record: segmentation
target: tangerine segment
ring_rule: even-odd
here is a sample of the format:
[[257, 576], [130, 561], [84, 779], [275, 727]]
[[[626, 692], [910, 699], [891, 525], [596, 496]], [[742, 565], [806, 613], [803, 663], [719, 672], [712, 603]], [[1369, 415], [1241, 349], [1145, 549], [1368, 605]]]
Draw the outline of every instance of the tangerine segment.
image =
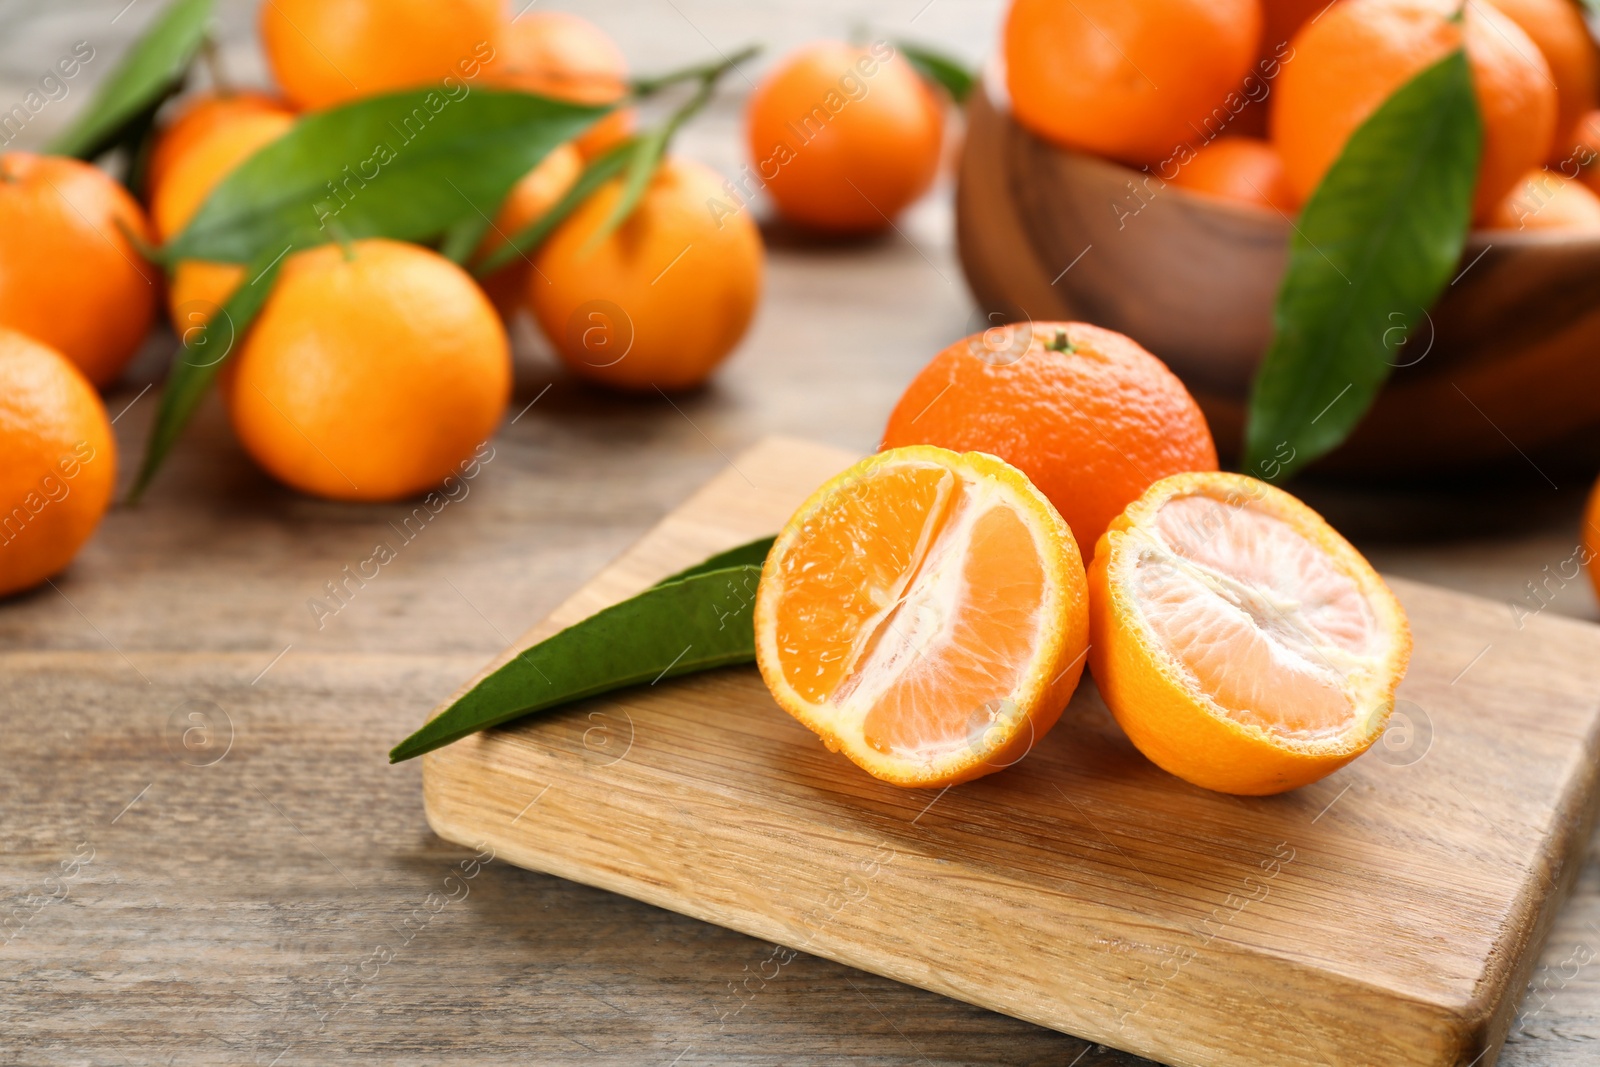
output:
[[946, 786], [999, 770], [1019, 760], [1058, 718], [1081, 676], [1088, 630], [1086, 577], [1075, 539], [1059, 513], [1022, 473], [994, 456], [919, 445], [890, 450], [863, 461], [823, 486], [791, 517], [767, 558], [755, 603], [757, 663], [777, 703], [858, 765], [880, 779], [904, 786]]
[[1250, 796], [1277, 793], [1318, 780], [1363, 753], [1384, 730], [1412, 645], [1402, 607], [1367, 561], [1317, 514], [1287, 493], [1245, 476], [1211, 472], [1179, 474], [1156, 482], [1101, 536], [1089, 575], [1094, 638], [1088, 658], [1104, 700], [1134, 744], [1156, 764], [1195, 785]]

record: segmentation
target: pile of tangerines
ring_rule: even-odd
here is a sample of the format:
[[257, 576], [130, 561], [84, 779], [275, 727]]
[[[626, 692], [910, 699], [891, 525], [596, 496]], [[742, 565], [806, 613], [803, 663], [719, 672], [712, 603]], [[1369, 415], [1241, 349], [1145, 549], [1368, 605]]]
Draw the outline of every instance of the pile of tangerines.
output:
[[1402, 85], [1457, 48], [1465, 47], [1484, 130], [1483, 154], [1475, 200], [1475, 220], [1487, 229], [1600, 229], [1600, 58], [1576, 0], [1076, 0], [1016, 0], [1005, 27], [1006, 80], [1014, 115], [1024, 126], [1055, 142], [1142, 168], [1161, 181], [1292, 215], [1307, 201], [1356, 128]]
[[[599, 28], [572, 14], [532, 10], [512, 18], [504, 0], [272, 0], [259, 7], [259, 34], [276, 91], [213, 88], [171, 101], [160, 113], [138, 197], [103, 170], [75, 159], [13, 151], [0, 156], [0, 436], [7, 460], [0, 472], [0, 596], [34, 586], [65, 567], [99, 523], [116, 484], [116, 446], [98, 390], [115, 384], [145, 340], [162, 305], [179, 339], [198, 342], [174, 358], [224, 361], [218, 381], [227, 416], [244, 450], [270, 475], [299, 491], [333, 499], [375, 501], [413, 496], [435, 487], [493, 433], [509, 403], [513, 381], [507, 323], [526, 311], [571, 372], [608, 388], [670, 392], [700, 385], [745, 335], [759, 299], [765, 250], [748, 201], [763, 186], [782, 213], [801, 226], [840, 232], [880, 229], [928, 188], [939, 165], [946, 99], [890, 46], [822, 42], [801, 48], [775, 67], [748, 104], [752, 164], [737, 183], [669, 153], [621, 227], [606, 225], [623, 190], [621, 177], [595, 189], [539, 246], [479, 281], [468, 272], [563, 198], [590, 160], [628, 138], [638, 124], [625, 57]], [[259, 314], [237, 338], [224, 324], [205, 330], [248, 276], [243, 264], [185, 261], [160, 267], [146, 254], [179, 233], [229, 174], [309, 114], [374, 95], [439, 84], [449, 76], [482, 90], [520, 91], [613, 109], [579, 137], [554, 149], [510, 191], [477, 251], [463, 266], [422, 245], [382, 239], [344, 240], [288, 255]]]

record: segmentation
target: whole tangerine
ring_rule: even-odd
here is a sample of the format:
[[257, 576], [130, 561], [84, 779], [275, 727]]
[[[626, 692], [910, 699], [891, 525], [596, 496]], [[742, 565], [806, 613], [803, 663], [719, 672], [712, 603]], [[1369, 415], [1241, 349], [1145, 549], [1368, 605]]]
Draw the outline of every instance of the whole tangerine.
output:
[[1488, 0], [1492, 5], [1520, 27], [1534, 43], [1549, 65], [1556, 89], [1557, 105], [1555, 136], [1549, 158], [1550, 163], [1559, 163], [1573, 152], [1578, 123], [1586, 113], [1600, 105], [1600, 56], [1578, 5], [1570, 0]]
[[[501, 247], [514, 235], [540, 218], [568, 191], [583, 170], [583, 157], [572, 143], [557, 146], [512, 188], [474, 254], [474, 259], [482, 259]], [[509, 320], [524, 303], [532, 257], [518, 257], [482, 281], [483, 287], [503, 317]]]
[[978, 451], [995, 455], [1022, 470], [1066, 519], [1085, 559], [1092, 554], [1097, 538], [1123, 509], [1158, 479], [1181, 472], [1217, 470], [1218, 459], [1210, 430], [1195, 400], [1166, 365], [1124, 334], [1082, 323], [1027, 323], [997, 326], [954, 343], [933, 359], [912, 381], [890, 414], [881, 448], [927, 443], [956, 451]]
[[910, 65], [886, 41], [860, 48], [832, 40], [805, 45], [782, 60], [751, 94], [746, 113], [748, 150], [754, 167], [781, 215], [803, 225], [833, 232], [869, 232], [888, 228], [892, 219], [927, 190], [937, 173], [943, 132], [943, 110], [939, 100]]
[[1505, 230], [1551, 230], [1571, 232], [1600, 232], [1600, 197], [1585, 185], [1548, 170], [1530, 172], [1496, 207], [1485, 221], [1486, 228]]
[[97, 387], [114, 382], [137, 350], [150, 327], [160, 287], [160, 272], [143, 258], [136, 242], [151, 241], [149, 224], [133, 196], [103, 172], [75, 159], [17, 152], [0, 155], [0, 326], [10, 327], [60, 351]]
[[1157, 163], [1197, 137], [1217, 136], [1245, 106], [1238, 90], [1257, 55], [1262, 23], [1260, 0], [1080, 0], [1064, 4], [1056, 0], [1014, 0], [1004, 26], [1005, 70], [1013, 113], [1020, 123], [1049, 141], [1137, 165]]
[[1467, 4], [1463, 21], [1452, 19], [1459, 0], [1342, 0], [1304, 28], [1293, 42], [1294, 60], [1283, 64], [1271, 117], [1272, 138], [1282, 157], [1289, 185], [1301, 201], [1308, 199], [1356, 129], [1400, 87], [1464, 43], [1484, 130], [1483, 150], [1473, 216], [1483, 218], [1525, 173], [1539, 166], [1547, 156], [1556, 128], [1556, 92], [1548, 64], [1528, 36], [1506, 16], [1482, 3]]
[[157, 133], [145, 168], [144, 181], [147, 202], [153, 202], [162, 183], [174, 164], [199, 142], [205, 139], [215, 130], [228, 125], [241, 116], [263, 113], [293, 114], [283, 101], [266, 93], [250, 91], [202, 93], [184, 101], [178, 111]]
[[[575, 14], [553, 11], [529, 11], [503, 24], [494, 39], [494, 58], [484, 68], [488, 83], [581, 104], [612, 104], [623, 98], [629, 90], [627, 61], [615, 42], [598, 26]], [[634, 129], [635, 113], [631, 108], [612, 111], [577, 138], [577, 147], [586, 159], [595, 157], [626, 138]]]
[[259, 33], [270, 69], [287, 99], [299, 109], [322, 109], [364, 97], [442, 82], [446, 77], [473, 78], [493, 56], [493, 40], [504, 18], [504, 0], [267, 0], [260, 7]]
[[1238, 202], [1250, 204], [1289, 214], [1296, 210], [1295, 199], [1285, 180], [1282, 162], [1273, 146], [1262, 139], [1228, 135], [1200, 147], [1192, 157], [1177, 170], [1171, 182], [1183, 188]]
[[273, 477], [302, 492], [339, 500], [379, 501], [403, 498], [438, 486], [492, 434], [510, 398], [511, 364], [507, 336], [491, 304], [465, 271], [428, 249], [384, 239], [368, 239], [345, 246], [325, 245], [286, 258], [273, 291], [221, 375], [222, 394], [236, 434], [250, 456]]
[[764, 253], [760, 234], [746, 211], [714, 216], [707, 204], [723, 194], [720, 176], [700, 164], [669, 156], [661, 164], [633, 212], [615, 231], [594, 241], [622, 193], [620, 177], [602, 186], [557, 228], [536, 254], [527, 289], [528, 306], [560, 358], [577, 375], [605, 385], [638, 391], [687, 389], [702, 383], [741, 340], [759, 299]]
[[6, 459], [0, 466], [0, 596], [7, 596], [43, 582], [66, 567], [95, 530], [110, 502], [115, 482], [116, 450], [111, 428], [99, 396], [80, 370], [60, 352], [13, 330], [0, 328], [0, 448]]

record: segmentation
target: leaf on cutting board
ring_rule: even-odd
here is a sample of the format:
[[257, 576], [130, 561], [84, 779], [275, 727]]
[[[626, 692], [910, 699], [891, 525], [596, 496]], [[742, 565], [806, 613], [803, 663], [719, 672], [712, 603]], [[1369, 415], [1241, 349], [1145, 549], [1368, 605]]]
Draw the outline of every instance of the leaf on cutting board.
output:
[[894, 41], [894, 46], [925, 79], [943, 88], [957, 104], [964, 104], [977, 81], [977, 76], [957, 60], [947, 55], [920, 45], [903, 41]]
[[574, 104], [525, 93], [470, 88], [465, 82], [452, 82], [453, 86], [394, 93], [303, 116], [287, 134], [257, 152], [219, 184], [167, 249], [172, 258], [248, 263], [290, 244], [302, 249], [331, 241], [333, 226], [350, 239], [378, 237], [415, 241], [437, 238], [469, 216], [492, 216], [515, 183], [560, 144], [581, 133], [610, 108]]
[[477, 732], [541, 710], [626, 687], [754, 660], [753, 604], [761, 569], [759, 565], [740, 565], [695, 574], [654, 587], [598, 613], [529, 648], [481, 680], [450, 707], [390, 751], [390, 763], [407, 760]]
[[1470, 226], [1483, 134], [1467, 59], [1459, 49], [1408, 81], [1357, 129], [1304, 208], [1291, 239], [1289, 265], [1276, 304], [1274, 338], [1254, 382], [1246, 431], [1245, 471], [1270, 478], [1291, 473], [1341, 444], [1363, 417], [1399, 357], [1396, 351], [1448, 284], [1458, 264]]
[[508, 240], [473, 266], [473, 273], [480, 278], [488, 277], [517, 258], [529, 256], [550, 234], [554, 229], [598, 188], [621, 172], [632, 155], [634, 139], [629, 138], [591, 160], [568, 191], [540, 217], [510, 236]]
[[285, 247], [270, 261], [251, 267], [246, 276], [254, 280], [241, 284], [204, 325], [175, 323], [181, 346], [171, 364], [137, 477], [129, 493], [128, 503], [136, 503], [205, 395], [220, 368], [265, 303], [288, 251]]
[[66, 130], [57, 135], [46, 148], [50, 153], [92, 159], [123, 140], [127, 126], [150, 114], [181, 84], [195, 55], [201, 45], [212, 16], [213, 0], [176, 0], [158, 16], [101, 84], [92, 98]]
[[706, 572], [740, 566], [762, 566], [776, 539], [774, 535], [760, 538], [712, 556], [702, 562], [671, 575], [657, 583], [658, 586], [680, 581]]

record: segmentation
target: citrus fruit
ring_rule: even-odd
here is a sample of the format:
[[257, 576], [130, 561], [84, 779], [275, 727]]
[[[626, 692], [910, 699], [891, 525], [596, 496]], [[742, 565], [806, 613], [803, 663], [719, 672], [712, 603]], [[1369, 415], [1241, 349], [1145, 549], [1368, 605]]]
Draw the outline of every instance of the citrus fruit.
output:
[[751, 93], [746, 112], [748, 149], [755, 169], [781, 215], [795, 222], [827, 231], [862, 232], [879, 230], [927, 190], [938, 170], [944, 113], [939, 101], [910, 64], [883, 41], [863, 49], [832, 40], [805, 45], [782, 60]]
[[1600, 597], [1600, 481], [1597, 482], [1590, 495], [1586, 506], [1581, 540], [1584, 550], [1584, 560], [1597, 596]]
[[1217, 454], [1206, 420], [1187, 390], [1162, 362], [1124, 335], [1083, 323], [1023, 323], [999, 326], [949, 345], [917, 375], [893, 409], [883, 436], [883, 448], [920, 443], [993, 454], [1020, 468], [1066, 519], [1085, 558], [1107, 525], [1154, 481], [1175, 472], [1217, 469]]
[[714, 220], [706, 203], [722, 194], [720, 177], [699, 164], [669, 156], [656, 171], [635, 209], [615, 231], [594, 241], [622, 193], [620, 177], [602, 186], [569, 216], [540, 247], [527, 283], [528, 306], [564, 364], [579, 376], [610, 386], [641, 391], [685, 389], [702, 383], [741, 339], [751, 319], [760, 291], [764, 253], [760, 234], [746, 212]]
[[[608, 35], [588, 20], [570, 13], [553, 11], [527, 11], [502, 25], [494, 39], [494, 58], [484, 67], [488, 83], [581, 104], [611, 104], [621, 99], [629, 90], [626, 58]], [[620, 108], [601, 119], [576, 140], [585, 158], [592, 158], [625, 138], [634, 128], [634, 110]]]
[[10, 327], [60, 351], [97, 387], [114, 382], [138, 348], [150, 326], [159, 292], [160, 272], [144, 260], [128, 233], [148, 243], [151, 234], [143, 212], [126, 190], [100, 170], [74, 159], [17, 152], [0, 155], [0, 327]]
[[1285, 180], [1281, 159], [1268, 141], [1242, 136], [1228, 136], [1213, 141], [1198, 149], [1191, 159], [1178, 168], [1171, 182], [1189, 190], [1292, 214], [1296, 209], [1294, 197]]
[[901, 786], [946, 786], [1000, 770], [1019, 761], [1056, 722], [1081, 677], [1088, 630], [1086, 579], [1080, 555], [1064, 520], [1020, 471], [991, 456], [916, 445], [872, 456], [822, 486], [791, 516], [766, 559], [754, 604], [758, 668], [778, 705], [871, 775]]
[[443, 82], [446, 77], [470, 80], [493, 55], [493, 39], [504, 17], [503, 0], [265, 0], [260, 9], [259, 32], [269, 67], [287, 99], [300, 109], [321, 109], [362, 97]]
[[1574, 136], [1580, 119], [1600, 103], [1600, 58], [1577, 3], [1572, 0], [1488, 0], [1491, 4], [1519, 26], [1535, 44], [1549, 65], [1557, 94], [1557, 114], [1554, 140], [1548, 161], [1558, 163], [1570, 155], [1575, 145]]
[[[504, 245], [509, 239], [544, 215], [568, 190], [582, 171], [583, 161], [578, 149], [570, 144], [562, 144], [554, 149], [514, 186], [501, 206], [475, 253], [475, 258], [481, 259]], [[480, 282], [503, 317], [508, 319], [524, 303], [528, 276], [531, 272], [531, 256], [520, 256]]]
[[489, 301], [463, 270], [432, 251], [394, 241], [373, 239], [315, 248], [286, 258], [273, 291], [220, 377], [224, 400], [240, 443], [263, 469], [289, 486], [314, 495], [345, 500], [392, 500], [421, 492], [440, 484], [495, 428], [510, 398], [511, 366], [507, 337]]
[[1573, 145], [1570, 159], [1562, 161], [1561, 170], [1564, 176], [1575, 178], [1593, 191], [1600, 193], [1600, 110], [1593, 110], [1585, 114], [1579, 121], [1572, 135]]
[[1412, 641], [1402, 607], [1367, 561], [1316, 513], [1284, 491], [1242, 475], [1208, 472], [1175, 475], [1157, 482], [1113, 522], [1100, 541], [1089, 571], [1091, 618], [1090, 667], [1104, 701], [1135, 746], [1159, 767], [1203, 788], [1245, 795], [1273, 794], [1317, 781], [1361, 754], [1380, 736], [1392, 710], [1395, 690], [1407, 666]]
[[1583, 184], [1548, 170], [1541, 169], [1528, 174], [1523, 181], [1513, 188], [1484, 222], [1489, 229], [1528, 230], [1600, 231], [1600, 197]]
[[[196, 135], [180, 154], [174, 155], [160, 184], [153, 189], [152, 220], [158, 237], [165, 242], [179, 234], [213, 191], [233, 170], [261, 149], [286, 133], [294, 126], [294, 116], [287, 111], [262, 109], [242, 112]], [[188, 260], [173, 265], [167, 300], [173, 325], [181, 333], [191, 325], [200, 325], [223, 304], [244, 277], [247, 268], [240, 264]]]
[[144, 177], [147, 200], [153, 202], [157, 191], [174, 163], [196, 144], [217, 129], [228, 125], [239, 116], [263, 113], [291, 114], [289, 110], [281, 100], [264, 93], [248, 91], [226, 93], [212, 92], [197, 95], [186, 100], [171, 120], [164, 125], [156, 137], [147, 162]]
[[12, 330], [0, 327], [0, 451], [6, 458], [0, 466], [0, 597], [40, 584], [67, 566], [95, 529], [110, 503], [115, 481], [116, 453], [111, 428], [99, 396], [80, 370], [58, 351]]
[[1474, 206], [1475, 218], [1485, 216], [1523, 174], [1545, 162], [1555, 132], [1556, 92], [1548, 65], [1526, 34], [1499, 11], [1482, 3], [1467, 4], [1464, 23], [1451, 20], [1460, 0], [1341, 0], [1304, 28], [1293, 41], [1294, 59], [1282, 65], [1271, 115], [1272, 138], [1282, 158], [1289, 185], [1302, 202], [1310, 196], [1355, 130], [1402, 85], [1465, 43], [1484, 131], [1483, 151]]
[[1227, 98], [1238, 91], [1257, 54], [1263, 16], [1258, 0], [1046, 0], [1014, 0], [1003, 30], [1006, 75], [1013, 114], [1023, 125], [1050, 141], [1136, 164], [1157, 163], [1172, 156], [1181, 144], [1219, 132], [1232, 118]]

